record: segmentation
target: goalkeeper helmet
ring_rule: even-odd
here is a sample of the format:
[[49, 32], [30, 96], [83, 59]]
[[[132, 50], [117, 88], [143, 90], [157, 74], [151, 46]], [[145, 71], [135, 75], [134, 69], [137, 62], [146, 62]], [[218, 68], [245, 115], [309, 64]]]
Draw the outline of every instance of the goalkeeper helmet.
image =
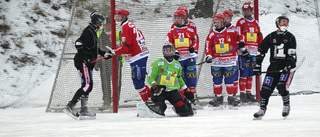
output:
[[163, 47], [163, 55], [166, 60], [170, 62], [173, 60], [173, 57], [175, 53], [175, 49], [173, 45], [169, 44], [165, 44]]

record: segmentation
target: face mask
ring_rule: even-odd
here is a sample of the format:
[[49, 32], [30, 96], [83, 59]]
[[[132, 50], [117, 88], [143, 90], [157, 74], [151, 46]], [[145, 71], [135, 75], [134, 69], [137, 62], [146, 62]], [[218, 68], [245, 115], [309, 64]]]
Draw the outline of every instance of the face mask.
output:
[[279, 27], [282, 32], [286, 31], [288, 27], [284, 26], [280, 26], [282, 27]]

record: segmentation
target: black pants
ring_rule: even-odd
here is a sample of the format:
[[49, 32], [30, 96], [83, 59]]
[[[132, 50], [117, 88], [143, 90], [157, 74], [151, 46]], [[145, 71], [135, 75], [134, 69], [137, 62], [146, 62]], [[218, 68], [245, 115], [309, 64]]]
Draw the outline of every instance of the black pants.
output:
[[[284, 104], [289, 104], [289, 87], [293, 78], [294, 74], [294, 72], [287, 73], [287, 74], [278, 72], [280, 73], [267, 73], [263, 82], [262, 88], [260, 93], [261, 97], [261, 102], [260, 107], [266, 109], [269, 99], [275, 88], [277, 88], [279, 92], [279, 93], [282, 97], [284, 102]], [[268, 71], [282, 70], [284, 68], [284, 64], [280, 64], [274, 63], [275, 64], [270, 64], [269, 68], [268, 66]]]

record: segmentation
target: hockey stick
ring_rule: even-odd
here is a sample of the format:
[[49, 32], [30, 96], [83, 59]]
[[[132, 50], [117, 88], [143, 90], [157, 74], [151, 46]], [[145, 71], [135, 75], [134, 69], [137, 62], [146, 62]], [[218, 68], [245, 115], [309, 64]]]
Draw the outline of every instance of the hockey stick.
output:
[[[240, 47], [235, 47], [237, 48], [234, 48], [230, 50], [220, 54], [212, 58], [213, 59], [221, 56], [234, 50], [239, 48]], [[204, 61], [202, 62], [195, 65], [201, 65], [207, 62], [208, 61]]]
[[[289, 71], [291, 72], [296, 71], [303, 63], [306, 58], [307, 57], [303, 57], [300, 61], [298, 65], [294, 68]], [[276, 70], [274, 71], [265, 71], [260, 73], [276, 73], [283, 72], [283, 70]]]
[[99, 58], [97, 58], [97, 59], [90, 62], [91, 63], [93, 63], [103, 59], [103, 57]]

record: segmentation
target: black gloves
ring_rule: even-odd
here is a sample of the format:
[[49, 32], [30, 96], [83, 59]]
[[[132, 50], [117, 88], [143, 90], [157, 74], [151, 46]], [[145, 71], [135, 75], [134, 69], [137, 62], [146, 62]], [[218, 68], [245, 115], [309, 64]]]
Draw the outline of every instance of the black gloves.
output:
[[189, 50], [190, 53], [194, 53], [195, 50], [193, 46], [191, 46], [190, 45]]
[[288, 57], [286, 63], [286, 65], [283, 70], [283, 73], [290, 73], [290, 71], [291, 69], [296, 67], [296, 63], [294, 59], [292, 58], [294, 57]]
[[206, 56], [205, 62], [206, 61], [208, 63], [212, 63], [212, 57], [210, 56]]
[[245, 42], [244, 41], [240, 41], [238, 44], [239, 48], [243, 48], [245, 46]]
[[257, 76], [260, 76], [261, 74], [261, 64], [255, 64], [254, 68], [253, 69], [253, 74]]
[[175, 60], [178, 60], [180, 56], [179, 57], [179, 52], [176, 51], [173, 57]]
[[110, 53], [111, 55], [109, 55], [106, 57], [103, 58], [107, 60], [111, 58], [112, 58], [112, 54], [112, 53], [109, 49], [108, 53]]
[[166, 89], [166, 86], [164, 85], [160, 85], [156, 83], [153, 83], [152, 86], [152, 88], [154, 92], [154, 96], [159, 96], [162, 92], [163, 91], [167, 90]]
[[249, 60], [250, 59], [250, 55], [248, 51], [246, 50], [248, 49], [244, 49], [243, 52], [241, 49], [242, 53], [242, 54], [245, 60]]
[[185, 89], [184, 93], [185, 97], [193, 103], [195, 101], [194, 96], [194, 95], [190, 90], [188, 87], [187, 89]]
[[261, 75], [261, 64], [263, 60], [265, 55], [264, 54], [260, 54], [256, 56], [256, 63], [253, 69], [253, 74], [259, 76]]

